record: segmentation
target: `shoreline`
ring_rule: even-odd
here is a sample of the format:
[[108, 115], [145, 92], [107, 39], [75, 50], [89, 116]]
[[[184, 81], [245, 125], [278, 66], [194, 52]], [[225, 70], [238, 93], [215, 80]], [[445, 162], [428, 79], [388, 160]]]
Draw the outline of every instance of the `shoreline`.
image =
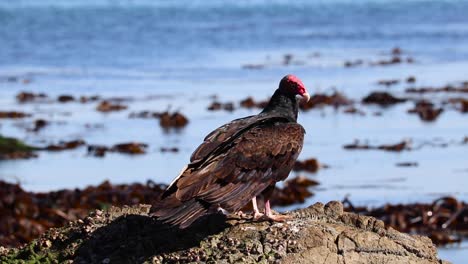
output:
[[[138, 183], [113, 185], [108, 181], [96, 186], [89, 186], [83, 189], [64, 189], [56, 191], [35, 193], [23, 191], [19, 185], [0, 181], [0, 209], [3, 213], [0, 217], [0, 222], [4, 223], [0, 238], [0, 246], [15, 247], [30, 242], [46, 232], [51, 228], [59, 228], [71, 221], [83, 219], [91, 212], [95, 210], [105, 210], [113, 206], [132, 206], [140, 204], [156, 205], [160, 195], [168, 185], [148, 181], [145, 185]], [[416, 233], [429, 236], [435, 244], [441, 246], [466, 241], [468, 234], [468, 204], [457, 200], [451, 197], [442, 197], [431, 203], [403, 204], [386, 204], [378, 208], [356, 207], [346, 197], [343, 201], [345, 211], [375, 217], [383, 221], [386, 225], [407, 233]], [[302, 195], [314, 195], [306, 190], [308, 185], [298, 178], [290, 179], [290, 185], [282, 188], [276, 188], [272, 196], [271, 202], [274, 207], [303, 204], [305, 198], [299, 194], [303, 191]], [[243, 210], [247, 212], [251, 209], [249, 203]]]

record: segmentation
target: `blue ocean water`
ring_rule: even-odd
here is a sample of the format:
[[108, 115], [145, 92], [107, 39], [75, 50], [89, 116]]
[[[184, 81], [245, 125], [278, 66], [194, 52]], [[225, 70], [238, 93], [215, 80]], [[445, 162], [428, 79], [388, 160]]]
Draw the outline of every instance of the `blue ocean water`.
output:
[[[340, 91], [357, 101], [371, 91], [387, 89], [396, 95], [404, 96], [405, 83], [385, 89], [375, 84], [380, 79], [406, 79], [409, 75], [417, 78], [416, 86], [439, 86], [468, 80], [468, 0], [429, 1], [411, 0], [405, 1], [383, 0], [275, 1], [104, 1], [78, 0], [70, 1], [0, 0], [0, 110], [19, 110], [34, 113], [33, 118], [18, 121], [1, 120], [0, 134], [18, 137], [34, 144], [81, 138], [92, 144], [112, 144], [130, 141], [140, 141], [150, 144], [149, 154], [137, 157], [110, 154], [103, 159], [86, 156], [86, 149], [56, 153], [41, 153], [39, 159], [5, 162], [0, 163], [0, 178], [20, 183], [28, 190], [43, 191], [97, 184], [107, 179], [116, 183], [152, 180], [159, 182], [170, 182], [188, 160], [191, 153], [209, 131], [228, 121], [258, 111], [242, 109], [232, 112], [210, 112], [206, 110], [215, 93], [221, 101], [238, 101], [250, 95], [259, 100], [270, 96], [282, 75], [293, 73], [302, 78], [310, 93]], [[307, 202], [340, 200], [347, 195], [359, 205], [380, 205], [387, 202], [427, 202], [444, 195], [452, 195], [463, 200], [468, 200], [467, 146], [424, 149], [399, 153], [346, 151], [341, 147], [358, 139], [377, 144], [395, 143], [410, 137], [416, 145], [438, 138], [448, 141], [461, 140], [468, 132], [467, 116], [452, 109], [444, 112], [436, 122], [424, 123], [416, 116], [405, 113], [413, 104], [407, 103], [384, 110], [377, 107], [361, 107], [367, 116], [348, 115], [333, 109], [315, 110], [300, 114], [300, 120], [307, 132], [302, 158], [316, 157], [331, 168], [310, 176], [322, 183], [314, 190], [316, 195]], [[53, 97], [60, 94], [134, 97], [127, 111], [104, 114], [95, 111], [96, 104], [18, 104], [14, 96], [21, 91], [43, 92]], [[169, 108], [180, 110], [191, 119], [188, 127], [177, 133], [165, 133], [154, 120], [128, 119], [128, 113], [141, 110], [163, 111]], [[360, 59], [371, 61], [388, 59], [390, 50], [400, 46], [404, 57], [414, 58], [415, 63], [381, 67], [363, 66], [351, 68], [343, 67], [345, 61]], [[38, 133], [25, 132], [24, 124], [38, 118], [51, 120], [51, 125]], [[416, 161], [420, 165], [415, 168], [395, 167], [396, 162]], [[180, 147], [180, 153], [160, 153], [159, 148], [165, 146]], [[461, 246], [453, 260], [458, 262], [468, 255]], [[10, 76], [30, 80], [28, 84], [7, 81]], [[454, 249], [441, 251], [441, 256], [450, 260]], [[292, 54], [291, 65], [284, 65], [284, 54]], [[264, 65], [263, 69], [244, 69], [248, 65]], [[437, 95], [433, 100], [440, 103], [446, 95]], [[374, 116], [373, 112], [382, 112], [382, 116]]]
[[37, 1], [3, 1], [0, 5], [0, 40], [3, 46], [0, 52], [1, 66], [36, 66], [92, 68], [105, 67], [150, 71], [167, 74], [181, 70], [208, 69], [223, 69], [239, 66], [234, 57], [226, 61], [223, 55], [246, 51], [259, 52], [285, 50], [319, 50], [327, 49], [353, 56], [352, 50], [374, 49], [387, 50], [398, 44], [421, 55], [427, 55], [442, 60], [462, 60], [468, 57], [468, 48], [465, 44], [468, 38], [467, 17], [468, 1], [296, 1], [292, 3], [288, 1]]

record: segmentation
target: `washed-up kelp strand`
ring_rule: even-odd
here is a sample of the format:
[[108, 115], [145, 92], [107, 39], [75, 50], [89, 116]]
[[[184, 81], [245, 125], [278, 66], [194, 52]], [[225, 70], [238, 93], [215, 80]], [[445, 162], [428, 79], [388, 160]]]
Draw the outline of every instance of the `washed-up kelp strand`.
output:
[[252, 97], [248, 97], [240, 101], [240, 106], [247, 109], [256, 108], [263, 109], [268, 104], [269, 100], [269, 99], [264, 100], [260, 101], [255, 101]]
[[391, 86], [396, 85], [400, 83], [400, 80], [396, 79], [392, 79], [388, 80], [380, 80], [376, 83], [379, 85], [390, 87]]
[[35, 102], [42, 101], [43, 101], [49, 98], [48, 97], [46, 94], [42, 93], [23, 92], [21, 92], [15, 96], [18, 102], [23, 103]]
[[340, 107], [341, 106], [348, 106], [352, 104], [353, 102], [342, 94], [338, 92], [334, 92], [334, 93], [330, 95], [322, 94], [315, 94], [311, 96], [310, 100], [306, 103], [301, 103], [300, 105], [300, 109], [303, 110], [308, 110], [319, 107], [324, 106], [332, 106], [336, 108]]
[[160, 117], [160, 126], [164, 128], [181, 128], [186, 126], [189, 122], [188, 118], [184, 115], [179, 112], [169, 113], [171, 112], [164, 112]]
[[404, 98], [398, 98], [394, 96], [387, 92], [372, 92], [367, 96], [362, 99], [362, 103], [365, 104], [376, 104], [382, 106], [387, 106], [405, 102], [408, 100]]
[[[373, 61], [369, 61], [367, 64], [371, 66], [384, 66], [395, 65], [404, 63], [408, 63], [409, 64], [414, 63], [415, 60], [410, 56], [402, 56], [404, 55], [403, 51], [399, 48], [393, 48], [389, 53], [385, 54], [383, 54], [389, 56], [389, 58], [388, 59], [384, 59]], [[356, 60], [351, 60], [345, 61], [344, 65], [347, 69], [348, 68], [359, 66], [366, 64], [364, 60], [362, 59], [354, 59]]]
[[28, 131], [34, 132], [38, 132], [50, 124], [49, 123], [47, 120], [42, 119], [38, 119], [34, 121], [33, 126], [32, 128], [28, 129]]
[[452, 85], [448, 85], [441, 87], [427, 87], [413, 88], [409, 88], [404, 91], [407, 93], [415, 93], [419, 94], [432, 93], [468, 93], [468, 81], [466, 82], [462, 82], [460, 85], [456, 86]]
[[416, 162], [400, 162], [395, 164], [397, 165], [395, 166], [402, 167], [417, 167], [418, 165], [418, 163]]
[[223, 103], [216, 101], [215, 101], [210, 104], [207, 109], [211, 111], [216, 111], [220, 110], [233, 111], [235, 110], [234, 103], [230, 102]]
[[162, 113], [163, 112], [155, 112], [144, 110], [146, 111], [134, 112], [130, 113], [129, 117], [132, 118], [136, 118], [149, 119], [151, 118], [158, 119], [161, 117]]
[[72, 102], [76, 100], [74, 96], [70, 95], [60, 95], [57, 97], [57, 101], [61, 103], [63, 103]]
[[464, 98], [451, 98], [447, 101], [450, 103], [456, 106], [455, 107], [455, 108], [462, 113], [468, 113], [468, 99]]
[[414, 63], [414, 59], [411, 57], [404, 57], [398, 56], [394, 56], [388, 59], [385, 59], [372, 62], [370, 62], [370, 65], [373, 66], [385, 66], [399, 64], [403, 63], [407, 63], [409, 64]]
[[416, 81], [416, 77], [412, 76], [409, 76], [406, 80], [407, 83], [415, 83]]
[[283, 188], [276, 187], [271, 196], [270, 199], [271, 204], [277, 206], [288, 206], [288, 205], [304, 203], [306, 199], [314, 195], [308, 188], [320, 184], [316, 181], [308, 178], [304, 176], [299, 176], [284, 182]]
[[0, 246], [18, 246], [24, 243], [28, 242], [37, 237], [51, 227], [59, 227], [65, 225], [68, 221], [83, 218], [92, 210], [106, 208], [112, 205], [118, 206], [127, 205], [133, 205], [142, 203], [147, 204], [153, 204], [157, 202], [160, 195], [167, 185], [156, 184], [150, 181], [145, 184], [115, 185], [105, 182], [95, 187], [88, 187], [82, 190], [77, 189], [73, 190], [64, 190], [46, 193], [33, 193], [24, 191], [18, 184], [11, 184], [0, 181], [0, 231]]
[[443, 148], [451, 146], [459, 146], [468, 144], [468, 137], [465, 137], [460, 140], [446, 140], [435, 138], [431, 140], [427, 140], [415, 142], [415, 141], [411, 139], [407, 139], [395, 144], [371, 145], [367, 143], [362, 143], [358, 140], [351, 144], [344, 145], [343, 148], [350, 150], [379, 150], [392, 151], [415, 150], [419, 150], [425, 147]]
[[397, 152], [405, 150], [410, 150], [412, 149], [411, 145], [411, 141], [403, 141], [398, 143], [385, 145], [379, 145], [375, 146], [364, 143], [360, 143], [357, 139], [354, 143], [345, 145], [343, 147], [344, 149], [353, 150], [380, 150]]
[[52, 144], [42, 148], [42, 150], [53, 151], [57, 151], [70, 150], [78, 148], [78, 147], [86, 145], [86, 142], [82, 140], [73, 140], [71, 141], [64, 141], [60, 142], [57, 144]]
[[460, 201], [453, 197], [442, 197], [429, 204], [418, 203], [402, 205], [404, 204], [392, 205], [388, 204], [378, 208], [359, 207], [355, 207], [347, 197], [343, 201], [346, 211], [372, 216], [382, 220], [388, 225], [400, 231], [408, 233], [417, 233], [429, 236], [435, 244], [440, 245], [457, 242], [461, 242], [462, 237], [468, 235], [468, 205]]
[[97, 101], [101, 99], [100, 96], [96, 95], [92, 95], [94, 96], [80, 96], [79, 101], [81, 102], [79, 103], [84, 103], [93, 102]]
[[[101, 97], [96, 95], [88, 96], [82, 96], [76, 97], [72, 95], [62, 94], [64, 95], [60, 95], [56, 98], [59, 103], [78, 102], [82, 103], [95, 102], [101, 100]], [[113, 99], [111, 98], [108, 99], [103, 101], [111, 101], [112, 103]]]
[[414, 145], [412, 149], [413, 150], [417, 150], [421, 149], [425, 147], [444, 148], [451, 146], [458, 146], [467, 145], [468, 143], [468, 137], [465, 136], [465, 137], [460, 140], [450, 140], [434, 139], [431, 141], [423, 141], [417, 144], [412, 144]]
[[[339, 92], [335, 92], [330, 95], [317, 93], [311, 96], [310, 100], [306, 103], [300, 103], [300, 110], [308, 110], [325, 106], [332, 106], [336, 108], [343, 106], [347, 106], [352, 105], [353, 101], [349, 99]], [[253, 109], [254, 108], [259, 109], [263, 109], [269, 103], [269, 99], [258, 101], [251, 97], [247, 97], [239, 102], [239, 108]], [[221, 103], [215, 100], [212, 104], [208, 106], [208, 110], [212, 111], [223, 110], [232, 111], [236, 109], [236, 105], [231, 102]]]
[[400, 83], [404, 81], [407, 83], [414, 83], [416, 82], [416, 78], [414, 76], [410, 76], [403, 80], [396, 79], [380, 80], [376, 83], [379, 85], [385, 86], [388, 87], [399, 84]]
[[[14, 138], [7, 138], [0, 136], [0, 160], [19, 159], [24, 159], [37, 157], [36, 151], [57, 151], [72, 150], [87, 145], [85, 141], [80, 139], [68, 141], [62, 141], [56, 144], [51, 144], [44, 147], [35, 147], [27, 145], [19, 140]], [[110, 147], [95, 145], [88, 145], [88, 154], [99, 157], [104, 156], [106, 152], [115, 152], [134, 155], [139, 154], [145, 154], [148, 147], [147, 144], [135, 142], [124, 143], [116, 144]]]
[[108, 97], [104, 98], [98, 95], [83, 95], [79, 96], [67, 94], [63, 94], [56, 96], [54, 100], [53, 97], [48, 95], [44, 93], [36, 93], [23, 91], [17, 94], [16, 97], [17, 101], [21, 103], [63, 103], [76, 102], [83, 103], [100, 102], [101, 104], [106, 103], [102, 107], [103, 111], [104, 110], [112, 105], [121, 105], [125, 102], [144, 101], [156, 100], [163, 98], [173, 98], [173, 95], [150, 95], [138, 98], [133, 97], [129, 96], [115, 97]]
[[396, 56], [402, 55], [404, 53], [402, 49], [399, 47], [395, 47], [391, 50], [390, 54]]
[[174, 112], [164, 111], [166, 112], [164, 112], [140, 111], [142, 112], [135, 112], [130, 114], [129, 117], [132, 118], [155, 119], [159, 119], [160, 123], [160, 126], [167, 129], [172, 128], [180, 128], [184, 127], [189, 123], [189, 119], [183, 114], [178, 111]]
[[[255, 101], [252, 97], [248, 97], [246, 98], [241, 100], [237, 105], [241, 108], [251, 109], [255, 108], [262, 109], [267, 105], [269, 100], [257, 101]], [[207, 109], [210, 111], [217, 111], [221, 110], [230, 111], [234, 111], [237, 107], [235, 103], [233, 102], [225, 102], [223, 103], [216, 100], [210, 104]]]
[[97, 106], [96, 110], [102, 112], [106, 113], [109, 112], [120, 111], [124, 110], [128, 108], [127, 106], [119, 103], [115, 103], [108, 101], [103, 101]]
[[387, 60], [380, 60], [375, 62], [371, 62], [370, 64], [375, 66], [378, 65], [384, 65], [382, 66], [389, 65], [402, 63], [404, 62], [411, 63], [415, 62], [413, 58], [408, 56], [405, 58], [401, 57], [407, 52], [403, 51], [400, 47], [395, 47], [387, 54], [391, 56], [391, 58]]
[[320, 168], [326, 168], [329, 166], [322, 164], [320, 164], [317, 159], [313, 158], [312, 158], [301, 161], [296, 161], [294, 166], [293, 169], [295, 171], [304, 171], [313, 173], [317, 172]]
[[358, 60], [345, 61], [344, 63], [344, 67], [349, 68], [359, 66], [364, 64], [364, 61], [361, 59], [356, 59]]
[[97, 157], [104, 157], [107, 152], [115, 152], [133, 155], [145, 154], [148, 147], [148, 145], [143, 143], [133, 142], [128, 142], [130, 143], [125, 143], [117, 144], [111, 147], [104, 146], [100, 145], [88, 145], [88, 155], [91, 155]]
[[350, 114], [356, 114], [361, 116], [365, 116], [366, 114], [365, 112], [353, 106], [351, 106], [343, 110], [343, 113]]
[[430, 102], [425, 100], [422, 100], [418, 102], [417, 101], [414, 108], [408, 110], [408, 113], [413, 113], [418, 114], [421, 120], [428, 122], [435, 121], [443, 111], [443, 109], [441, 108], [436, 108], [433, 103]]
[[32, 115], [27, 113], [16, 111], [0, 111], [0, 119], [19, 119], [29, 117]]
[[102, 112], [113, 111], [118, 111], [118, 106], [123, 107], [119, 103], [126, 101], [134, 100], [131, 98], [121, 98], [117, 97], [104, 99], [97, 95], [89, 95], [75, 96], [67, 94], [62, 94], [57, 96], [55, 100], [51, 97], [44, 93], [39, 93], [27, 92], [23, 91], [16, 95], [16, 100], [21, 103], [55, 103], [53, 102], [64, 103], [74, 102], [87, 103], [101, 101], [100, 105], [98, 107], [98, 111], [104, 111]]
[[170, 153], [175, 153], [179, 152], [179, 148], [175, 147], [161, 147], [160, 150], [162, 153], [172, 152]]
[[[86, 95], [76, 96], [68, 94], [62, 94], [57, 96], [55, 100], [47, 94], [43, 93], [36, 93], [23, 91], [17, 94], [16, 97], [17, 101], [21, 103], [56, 103], [54, 102], [63, 103], [75, 102], [86, 103], [95, 102], [100, 101], [100, 105], [98, 106], [98, 110], [103, 112], [110, 111], [118, 111], [118, 106], [122, 107], [121, 103], [133, 101], [138, 100], [132, 97], [117, 97], [101, 98], [101, 96], [95, 95]], [[152, 100], [161, 97], [151, 96], [147, 97], [139, 99], [141, 100]]]
[[[28, 132], [38, 133], [39, 132], [50, 125], [53, 122], [40, 118], [38, 119], [33, 119], [31, 123], [27, 121], [19, 122], [14, 125], [18, 127], [19, 128], [23, 128]], [[62, 120], [61, 124], [65, 123]], [[61, 122], [56, 122], [59, 123]]]
[[[263, 69], [267, 67], [288, 66], [291, 65], [305, 65], [306, 61], [302, 59], [296, 59], [297, 56], [290, 53], [287, 53], [282, 56], [281, 60], [276, 60], [274, 61], [270, 59], [270, 56], [267, 57], [267, 61], [262, 63], [250, 63], [242, 65], [241, 68], [245, 69], [254, 70], [258, 70]], [[317, 53], [314, 53], [311, 55], [307, 57], [313, 57], [315, 58], [321, 56]]]
[[108, 146], [98, 145], [88, 145], [87, 148], [88, 155], [94, 156], [97, 157], [103, 157], [105, 156], [107, 152], [111, 151], [111, 148], [107, 147]]
[[142, 154], [146, 153], [146, 148], [147, 150], [148, 145], [143, 143], [129, 142], [131, 143], [126, 143], [118, 144], [114, 145], [111, 150], [116, 152], [130, 154]]

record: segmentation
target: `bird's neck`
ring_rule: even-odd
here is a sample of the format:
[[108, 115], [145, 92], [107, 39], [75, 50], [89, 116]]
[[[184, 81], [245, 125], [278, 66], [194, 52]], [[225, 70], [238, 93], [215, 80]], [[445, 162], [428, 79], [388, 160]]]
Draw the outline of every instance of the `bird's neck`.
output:
[[293, 96], [289, 96], [283, 93], [278, 89], [277, 89], [271, 98], [268, 104], [262, 112], [263, 114], [270, 113], [274, 113], [279, 115], [284, 116], [293, 121], [297, 121], [298, 111], [298, 104], [297, 99]]

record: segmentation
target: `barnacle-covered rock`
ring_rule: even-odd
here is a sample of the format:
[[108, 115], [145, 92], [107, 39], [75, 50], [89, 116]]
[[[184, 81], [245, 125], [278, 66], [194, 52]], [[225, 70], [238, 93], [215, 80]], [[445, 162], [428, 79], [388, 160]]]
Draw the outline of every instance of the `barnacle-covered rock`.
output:
[[213, 215], [201, 219], [189, 228], [181, 230], [162, 224], [156, 219], [148, 216], [150, 206], [143, 205], [119, 208], [113, 207], [107, 211], [97, 211], [85, 219], [72, 222], [64, 228], [50, 230], [38, 239], [20, 249], [1, 250], [0, 261], [11, 261], [15, 259], [48, 261], [52, 263], [65, 263], [73, 261], [75, 263], [150, 263], [443, 263], [437, 257], [437, 251], [429, 238], [404, 234], [384, 226], [383, 222], [372, 217], [343, 212], [343, 205], [338, 202], [331, 202], [325, 205], [318, 203], [307, 208], [290, 212], [291, 220], [283, 223], [257, 222], [233, 216]]

